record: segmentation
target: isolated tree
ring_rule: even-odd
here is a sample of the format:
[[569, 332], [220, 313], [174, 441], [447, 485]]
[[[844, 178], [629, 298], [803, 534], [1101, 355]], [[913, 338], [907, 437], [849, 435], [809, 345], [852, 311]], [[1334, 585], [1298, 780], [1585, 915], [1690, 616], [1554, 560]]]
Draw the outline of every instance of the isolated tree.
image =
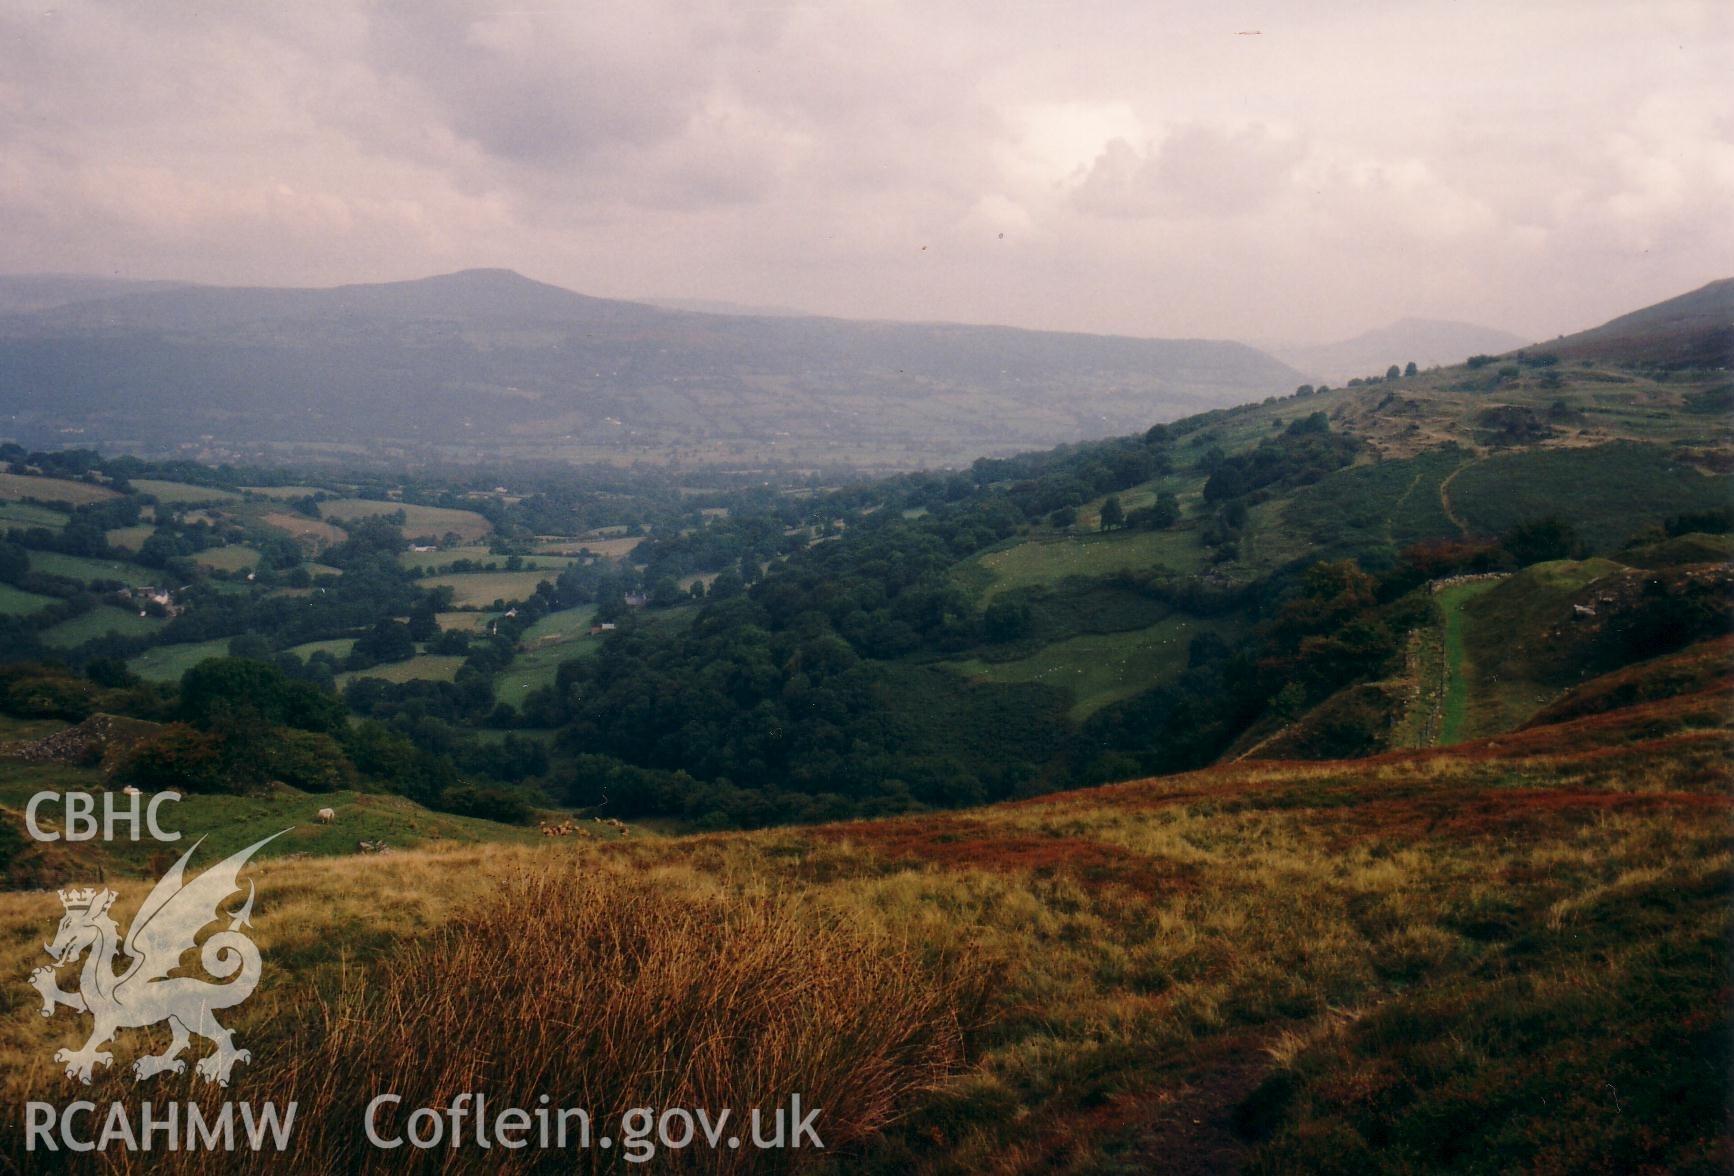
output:
[[1418, 374], [1418, 369], [1417, 364], [1413, 361], [1409, 361], [1406, 366], [1403, 373], [1405, 378], [1413, 377]]
[[1110, 496], [1104, 502], [1100, 515], [1100, 529], [1104, 531], [1122, 526], [1125, 520], [1125, 514], [1121, 503], [1117, 496]]
[[1397, 380], [1402, 376], [1402, 371], [1397, 364], [1392, 364], [1386, 371], [1384, 379], [1389, 380]]
[[1180, 509], [1177, 497], [1172, 490], [1164, 490], [1158, 493], [1151, 515], [1151, 524], [1154, 529], [1163, 530], [1173, 526], [1180, 519]]

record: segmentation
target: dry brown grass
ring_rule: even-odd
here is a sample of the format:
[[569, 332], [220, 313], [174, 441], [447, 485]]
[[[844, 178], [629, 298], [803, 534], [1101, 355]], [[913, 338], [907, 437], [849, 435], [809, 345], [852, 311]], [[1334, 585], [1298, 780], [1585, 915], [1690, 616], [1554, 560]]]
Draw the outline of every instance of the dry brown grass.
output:
[[[244, 1095], [208, 1090], [187, 1075], [152, 1090], [151, 1098], [192, 1098], [214, 1109], [225, 1097], [298, 1104], [293, 1161], [273, 1165], [282, 1171], [614, 1169], [621, 1165], [618, 1151], [501, 1152], [377, 1150], [361, 1132], [367, 1104], [378, 1092], [401, 1094], [396, 1129], [414, 1107], [446, 1107], [458, 1093], [484, 1091], [493, 1107], [581, 1107], [591, 1114], [593, 1136], [607, 1135], [633, 1107], [732, 1109], [735, 1133], [745, 1140], [748, 1108], [775, 1109], [797, 1092], [805, 1108], [823, 1108], [816, 1127], [830, 1155], [880, 1132], [910, 1101], [962, 1066], [966, 1024], [979, 1017], [989, 972], [962, 957], [923, 961], [890, 936], [848, 927], [837, 914], [795, 899], [735, 893], [586, 858], [544, 859], [512, 868], [482, 901], [467, 906], [432, 934], [382, 958], [378, 967], [343, 971], [333, 992], [285, 1023], [293, 1027], [265, 1049], [250, 1041], [260, 1064], [244, 1068]], [[679, 1152], [662, 1151], [659, 1167], [715, 1172], [799, 1169], [826, 1157], [810, 1151], [711, 1148], [701, 1143]], [[176, 1156], [109, 1154], [102, 1160], [110, 1171], [228, 1171], [236, 1157], [198, 1152]]]

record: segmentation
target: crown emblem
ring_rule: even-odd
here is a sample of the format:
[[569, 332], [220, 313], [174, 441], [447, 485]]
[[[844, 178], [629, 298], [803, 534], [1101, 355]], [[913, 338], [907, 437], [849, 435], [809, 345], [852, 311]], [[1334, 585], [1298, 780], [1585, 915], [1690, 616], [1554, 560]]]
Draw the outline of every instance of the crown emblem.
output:
[[93, 888], [74, 889], [69, 891], [63, 889], [57, 893], [67, 911], [79, 911], [89, 909], [95, 901], [98, 895], [97, 889]]

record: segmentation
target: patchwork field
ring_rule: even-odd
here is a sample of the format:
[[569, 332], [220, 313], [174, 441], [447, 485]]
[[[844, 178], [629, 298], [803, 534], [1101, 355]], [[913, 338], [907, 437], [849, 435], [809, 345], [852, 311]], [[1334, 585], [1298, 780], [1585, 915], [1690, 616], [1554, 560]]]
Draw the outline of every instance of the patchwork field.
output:
[[231, 544], [220, 547], [208, 548], [197, 553], [193, 558], [199, 565], [216, 570], [235, 572], [256, 568], [260, 559], [260, 553], [252, 547], [239, 544]]
[[166, 505], [206, 505], [239, 502], [243, 496], [228, 489], [152, 479], [132, 479], [132, 485], [141, 493], [152, 495]]
[[1178, 615], [1149, 628], [1129, 632], [1083, 635], [1048, 645], [1038, 653], [1012, 661], [990, 662], [979, 659], [941, 663], [975, 680], [1008, 683], [1039, 683], [1067, 690], [1074, 700], [1070, 715], [1079, 721], [1110, 703], [1173, 679], [1186, 667], [1190, 639], [1204, 632], [1223, 632], [1223, 626]]
[[415, 680], [436, 681], [452, 681], [465, 660], [464, 656], [421, 654], [404, 661], [381, 664], [365, 670], [337, 674], [337, 684], [340, 689], [349, 682], [361, 678], [375, 678], [395, 683], [401, 683]]
[[0, 500], [0, 529], [41, 527], [56, 530], [62, 529], [71, 517], [63, 512], [25, 502]]
[[442, 631], [459, 631], [473, 633], [485, 632], [489, 623], [498, 617], [498, 613], [478, 611], [446, 611], [437, 614], [436, 619]]
[[343, 520], [375, 517], [403, 512], [405, 520], [402, 530], [407, 537], [431, 536], [436, 539], [453, 532], [464, 540], [473, 542], [492, 532], [491, 524], [482, 516], [472, 511], [430, 507], [397, 502], [362, 499], [339, 499], [322, 502], [320, 506], [321, 517], [341, 525]]
[[585, 551], [610, 559], [618, 559], [627, 555], [641, 543], [642, 539], [619, 536], [605, 536], [571, 539], [548, 540], [538, 543], [533, 550], [539, 554], [575, 556]]
[[0, 473], [0, 499], [13, 500], [33, 499], [39, 502], [63, 502], [75, 507], [105, 501], [119, 497], [116, 492], [105, 487], [73, 480], [6, 473]]
[[328, 522], [287, 511], [272, 511], [259, 516], [259, 523], [285, 534], [317, 551], [342, 542], [347, 536], [344, 530]]
[[92, 559], [51, 552], [33, 550], [29, 552], [30, 570], [88, 583], [99, 581], [113, 581], [136, 587], [156, 584], [162, 574], [153, 569], [122, 561]]
[[587, 636], [596, 611], [594, 607], [583, 607], [549, 614], [527, 630], [520, 641], [521, 650], [510, 665], [496, 677], [494, 687], [496, 700], [520, 708], [525, 698], [534, 691], [554, 684], [557, 669], [561, 661], [594, 655], [600, 649], [601, 641]]
[[87, 641], [113, 633], [129, 637], [150, 635], [160, 630], [167, 621], [161, 618], [140, 615], [134, 611], [109, 605], [101, 605], [75, 618], [51, 627], [41, 633], [41, 639], [45, 644], [59, 648], [73, 648]]
[[1069, 576], [1100, 577], [1125, 569], [1160, 569], [1194, 572], [1202, 563], [1203, 549], [1195, 533], [1189, 530], [1127, 531], [1031, 539], [1011, 547], [982, 555], [970, 562], [991, 574], [983, 600], [1015, 588], [1051, 585]]
[[293, 500], [330, 492], [326, 488], [307, 485], [290, 485], [286, 486], [246, 486], [241, 488], [244, 492], [266, 498], [278, 500]]
[[22, 616], [37, 612], [54, 602], [54, 598], [31, 593], [8, 584], [0, 584], [0, 614]]
[[[419, 574], [434, 574], [438, 568], [449, 566], [460, 560], [468, 560], [477, 565], [495, 564], [497, 569], [503, 569], [509, 556], [492, 553], [486, 545], [466, 545], [447, 549], [424, 552], [407, 551], [399, 555], [399, 563], [406, 569]], [[555, 555], [522, 556], [523, 570], [542, 570], [554, 575], [574, 562], [572, 558]]]
[[143, 524], [135, 526], [111, 529], [104, 534], [110, 546], [122, 548], [132, 552], [138, 552], [143, 545], [156, 531], [155, 524]]
[[178, 681], [186, 670], [208, 658], [218, 658], [228, 656], [229, 638], [219, 638], [205, 642], [172, 644], [155, 647], [128, 661], [129, 670], [148, 681]]
[[314, 654], [321, 652], [328, 653], [340, 660], [348, 655], [357, 640], [351, 637], [314, 641], [291, 647], [286, 651], [306, 660]]
[[453, 591], [452, 603], [461, 608], [488, 608], [500, 600], [509, 603], [526, 599], [534, 593], [539, 582], [556, 580], [558, 572], [551, 570], [456, 574], [427, 577], [417, 582], [425, 588], [450, 587]]

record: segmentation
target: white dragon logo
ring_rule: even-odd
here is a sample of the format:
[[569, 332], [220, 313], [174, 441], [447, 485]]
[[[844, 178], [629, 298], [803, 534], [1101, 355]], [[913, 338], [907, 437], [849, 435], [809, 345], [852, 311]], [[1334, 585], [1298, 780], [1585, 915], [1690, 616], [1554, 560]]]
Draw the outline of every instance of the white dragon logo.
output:
[[[216, 1049], [197, 1063], [196, 1072], [205, 1079], [227, 1087], [234, 1063], [251, 1061], [250, 1051], [235, 1048], [233, 1034], [217, 1022], [214, 1012], [241, 1004], [256, 989], [262, 969], [259, 949], [240, 929], [249, 925], [254, 893], [249, 881], [246, 903], [231, 915], [229, 926], [197, 944], [198, 932], [221, 916], [220, 903], [240, 889], [238, 874], [253, 854], [280, 833], [241, 850], [186, 883], [183, 869], [202, 840], [192, 846], [152, 889], [132, 920], [123, 945], [132, 962], [117, 974], [115, 964], [120, 931], [108, 912], [118, 895], [112, 890], [83, 889], [59, 892], [65, 911], [53, 942], [44, 946], [55, 965], [36, 968], [29, 981], [43, 997], [42, 1016], [52, 1016], [60, 1004], [94, 1016], [94, 1028], [82, 1050], [57, 1050], [55, 1061], [66, 1063], [65, 1075], [89, 1085], [95, 1066], [112, 1064], [113, 1055], [100, 1049], [118, 1030], [153, 1026], [166, 1020], [174, 1037], [165, 1053], [137, 1058], [131, 1069], [140, 1080], [168, 1071], [184, 1073], [186, 1064], [178, 1058], [195, 1034], [212, 1042]], [[203, 970], [226, 983], [214, 983], [189, 976], [171, 977], [183, 954], [198, 946]], [[61, 991], [55, 971], [84, 957], [78, 992]]]

